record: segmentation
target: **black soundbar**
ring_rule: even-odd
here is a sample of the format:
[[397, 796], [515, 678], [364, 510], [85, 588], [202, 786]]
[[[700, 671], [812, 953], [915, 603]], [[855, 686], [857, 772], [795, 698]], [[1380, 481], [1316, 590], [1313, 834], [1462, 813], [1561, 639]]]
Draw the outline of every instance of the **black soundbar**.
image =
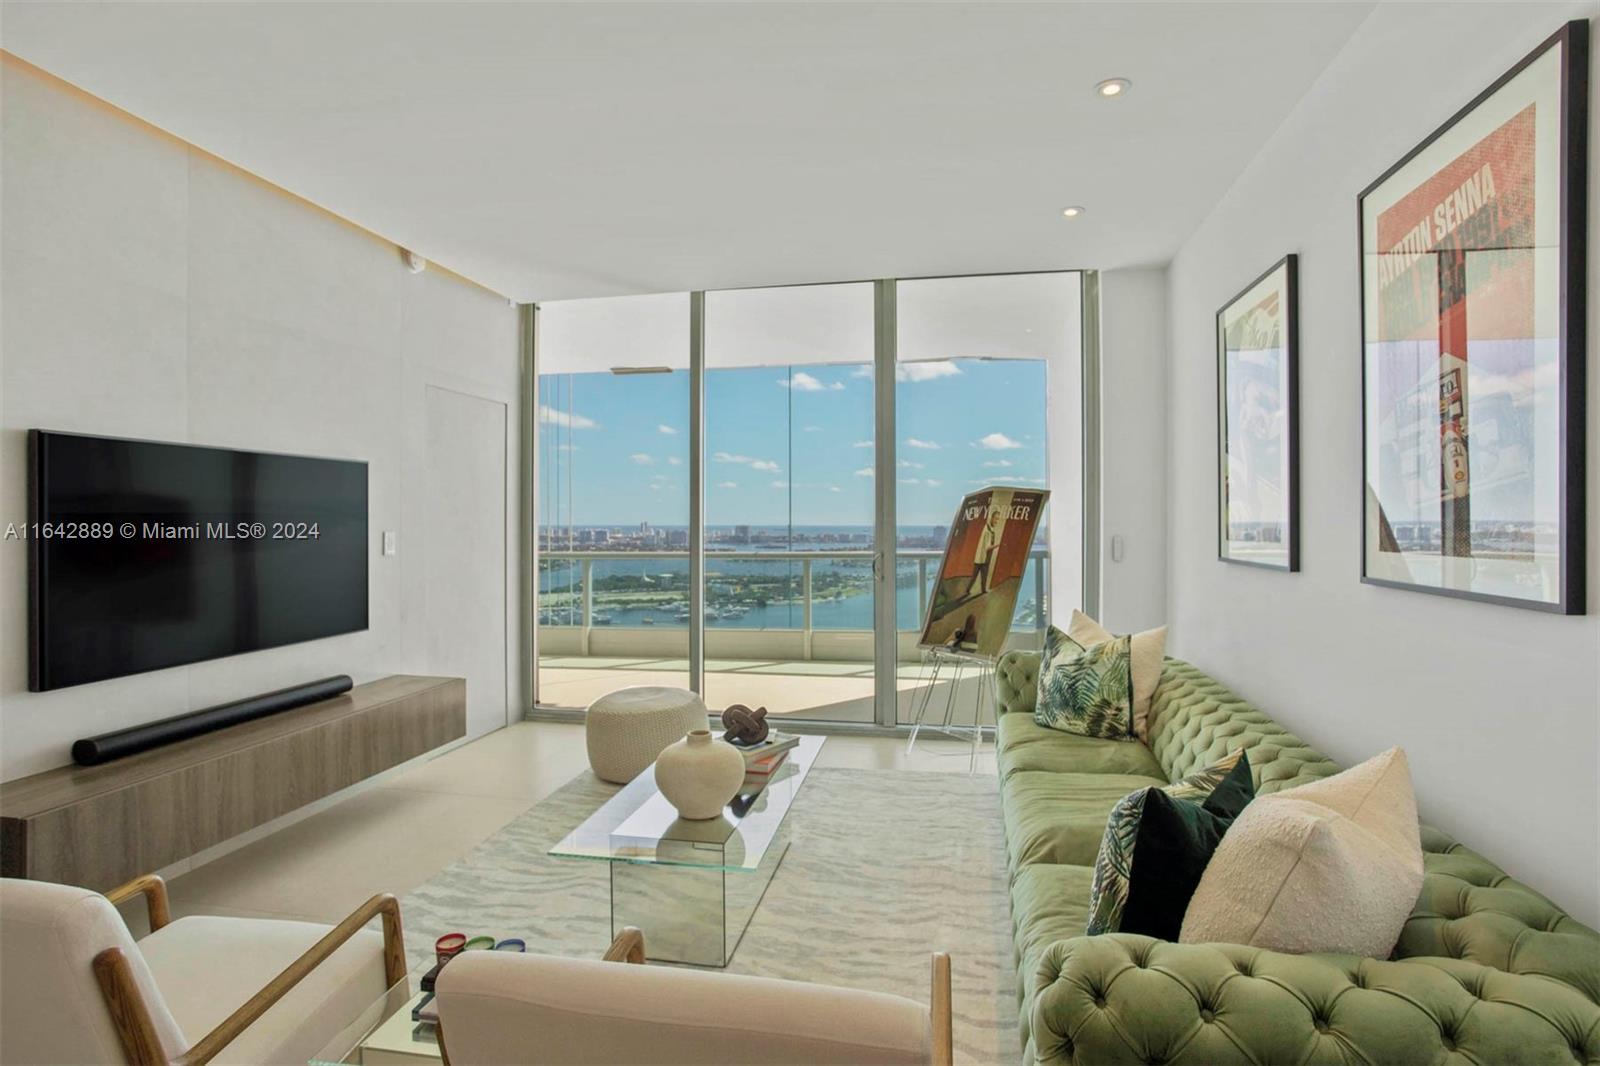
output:
[[76, 741], [71, 748], [72, 759], [81, 766], [96, 765], [343, 694], [353, 687], [352, 679], [347, 674], [330, 677], [157, 721]]

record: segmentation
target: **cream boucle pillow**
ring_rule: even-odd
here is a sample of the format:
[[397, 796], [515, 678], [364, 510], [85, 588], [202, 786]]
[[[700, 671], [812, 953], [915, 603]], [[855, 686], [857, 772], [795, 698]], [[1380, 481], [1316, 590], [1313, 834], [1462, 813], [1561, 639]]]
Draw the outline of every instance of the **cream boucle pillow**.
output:
[[[1147, 723], [1155, 691], [1160, 681], [1167, 628], [1163, 627], [1131, 635], [1131, 669], [1133, 689], [1133, 730], [1140, 740], [1148, 741]], [[1074, 608], [1069, 624], [1067, 635], [1086, 648], [1114, 639], [1114, 635], [1081, 611]]]
[[1331, 952], [1388, 958], [1417, 900], [1424, 876], [1418, 819], [1407, 759], [1402, 749], [1394, 748], [1333, 777], [1255, 799], [1230, 827], [1210, 861], [1186, 911], [1180, 936], [1181, 943], [1226, 942], [1294, 953]]

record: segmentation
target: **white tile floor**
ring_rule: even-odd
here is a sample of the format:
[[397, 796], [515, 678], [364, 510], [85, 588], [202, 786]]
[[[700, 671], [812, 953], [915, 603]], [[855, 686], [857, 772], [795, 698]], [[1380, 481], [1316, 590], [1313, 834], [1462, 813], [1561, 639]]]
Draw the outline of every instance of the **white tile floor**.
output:
[[[193, 914], [286, 917], [329, 923], [337, 921], [374, 893], [388, 891], [400, 896], [414, 889], [587, 767], [582, 725], [524, 722], [502, 729], [405, 770], [308, 817], [169, 881], [174, 916]], [[821, 766], [967, 773], [969, 748], [966, 743], [921, 739], [908, 757], [903, 739], [831, 736], [816, 765]], [[145, 930], [142, 908], [136, 901], [123, 909], [136, 936]], [[976, 773], [995, 773], [993, 750], [986, 742]]]

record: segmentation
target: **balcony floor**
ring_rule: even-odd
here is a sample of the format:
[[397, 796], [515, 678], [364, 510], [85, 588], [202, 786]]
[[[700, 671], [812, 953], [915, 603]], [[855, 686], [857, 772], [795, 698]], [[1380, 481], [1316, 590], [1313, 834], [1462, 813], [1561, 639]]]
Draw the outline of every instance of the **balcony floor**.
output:
[[[704, 691], [708, 707], [719, 709], [733, 703], [768, 707], [769, 713], [807, 720], [873, 722], [873, 663], [863, 662], [707, 659]], [[613, 657], [556, 655], [539, 658], [539, 690], [541, 706], [584, 708], [600, 696], [620, 688], [638, 685], [688, 686], [688, 660], [683, 658]], [[898, 671], [897, 687], [902, 721], [909, 721], [911, 696], [925, 684], [925, 667], [919, 663], [902, 663]], [[964, 681], [952, 716], [953, 724], [970, 724], [977, 692]], [[931, 697], [931, 716], [942, 718], [950, 687], [942, 683]]]

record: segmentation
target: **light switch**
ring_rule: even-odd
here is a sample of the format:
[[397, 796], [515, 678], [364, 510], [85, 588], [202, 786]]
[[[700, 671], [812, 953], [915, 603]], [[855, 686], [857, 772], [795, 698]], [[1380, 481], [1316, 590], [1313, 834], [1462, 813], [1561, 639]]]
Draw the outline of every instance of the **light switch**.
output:
[[1113, 562], [1122, 562], [1124, 555], [1124, 543], [1122, 535], [1114, 535], [1111, 540], [1111, 557]]
[[384, 531], [382, 539], [382, 553], [386, 556], [394, 556], [397, 552], [397, 534], [393, 531]]

